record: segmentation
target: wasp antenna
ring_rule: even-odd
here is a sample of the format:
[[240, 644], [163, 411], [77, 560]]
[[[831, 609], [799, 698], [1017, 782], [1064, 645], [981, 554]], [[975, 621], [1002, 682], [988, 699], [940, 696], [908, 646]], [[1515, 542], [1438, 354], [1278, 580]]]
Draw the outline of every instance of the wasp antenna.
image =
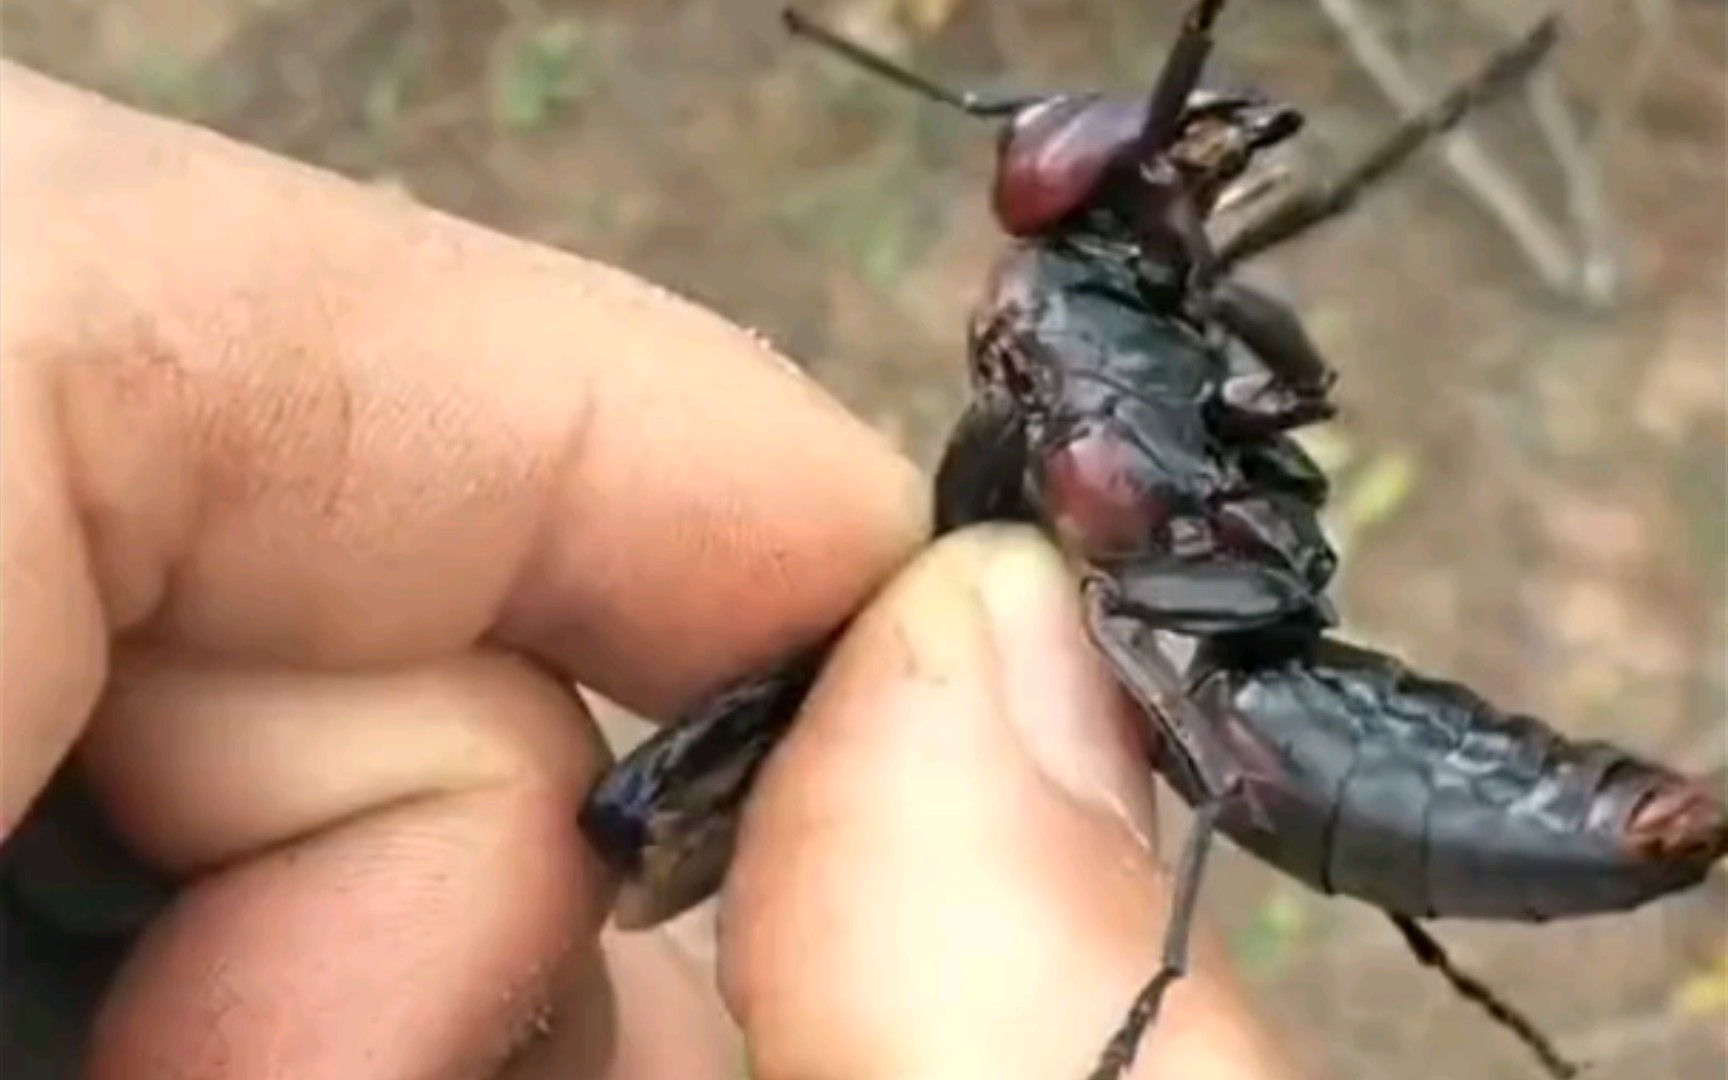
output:
[[927, 98], [950, 106], [975, 117], [986, 118], [1006, 117], [1041, 98], [1030, 95], [986, 95], [969, 91], [957, 91], [936, 83], [887, 58], [816, 23], [792, 6], [782, 11], [782, 21], [790, 34], [807, 38], [881, 77]]
[[1182, 27], [1159, 74], [1151, 95], [1146, 119], [1138, 141], [1138, 157], [1144, 163], [1165, 149], [1173, 138], [1188, 99], [1197, 84], [1212, 45], [1211, 31], [1228, 0], [1197, 0], [1185, 15]]

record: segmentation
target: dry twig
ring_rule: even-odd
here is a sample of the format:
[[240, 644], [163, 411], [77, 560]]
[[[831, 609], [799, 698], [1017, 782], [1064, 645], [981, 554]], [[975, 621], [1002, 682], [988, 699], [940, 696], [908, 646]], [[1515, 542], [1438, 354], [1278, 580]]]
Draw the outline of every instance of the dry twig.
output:
[[1569, 216], [1580, 247], [1575, 285], [1587, 301], [1601, 306], [1610, 303], [1619, 293], [1621, 269], [1616, 232], [1601, 177], [1607, 159], [1601, 148], [1588, 145], [1552, 71], [1540, 71], [1534, 75], [1527, 92], [1533, 116], [1565, 179]]
[[[1566, 295], [1586, 297], [1580, 265], [1562, 231], [1541, 212], [1517, 182], [1493, 160], [1481, 140], [1466, 130], [1445, 137], [1439, 150], [1459, 181], [1500, 223], [1535, 270], [1549, 286]], [[1317, 0], [1318, 6], [1339, 31], [1351, 53], [1384, 94], [1403, 114], [1413, 114], [1426, 104], [1430, 96], [1379, 32], [1375, 31], [1356, 0]]]

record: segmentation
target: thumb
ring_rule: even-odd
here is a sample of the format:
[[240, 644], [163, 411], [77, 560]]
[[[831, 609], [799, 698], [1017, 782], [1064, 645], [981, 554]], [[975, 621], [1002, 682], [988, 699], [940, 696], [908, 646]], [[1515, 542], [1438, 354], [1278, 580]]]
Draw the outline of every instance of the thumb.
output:
[[[745, 1033], [756, 1080], [859, 1080], [925, 1077], [1061, 1078], [1085, 1075], [1158, 961], [1170, 886], [1153, 855], [1153, 786], [1131, 713], [1084, 637], [1075, 584], [1054, 551], [1027, 530], [990, 528], [947, 537], [905, 572], [860, 619], [758, 786], [745, 820], [722, 911], [721, 965], [727, 998]], [[1135, 1075], [1179, 1075], [1195, 1080], [1273, 1076], [1271, 1051], [1221, 970], [1220, 955], [1202, 927], [1194, 946], [1194, 970], [1172, 990], [1164, 1015], [1143, 1048]]]

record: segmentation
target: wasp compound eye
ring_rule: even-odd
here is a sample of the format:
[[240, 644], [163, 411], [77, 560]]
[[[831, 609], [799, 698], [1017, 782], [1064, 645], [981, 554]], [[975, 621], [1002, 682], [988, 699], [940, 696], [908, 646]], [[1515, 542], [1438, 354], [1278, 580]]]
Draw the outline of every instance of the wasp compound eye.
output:
[[1012, 236], [1031, 236], [1050, 229], [1087, 203], [1098, 191], [1110, 166], [1131, 147], [1141, 119], [1139, 102], [1090, 95], [1055, 98], [1028, 108], [1006, 130], [1000, 147], [991, 206], [1001, 227]]

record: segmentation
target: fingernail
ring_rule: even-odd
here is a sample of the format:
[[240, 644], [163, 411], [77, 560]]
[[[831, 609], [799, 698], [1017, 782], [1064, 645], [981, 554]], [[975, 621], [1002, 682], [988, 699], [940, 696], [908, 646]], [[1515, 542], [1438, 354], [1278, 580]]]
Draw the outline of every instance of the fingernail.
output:
[[1022, 745], [1046, 779], [1078, 801], [1123, 820], [1148, 847], [1153, 833], [1154, 791], [1143, 739], [1135, 727], [1144, 721], [1128, 706], [1085, 631], [1077, 578], [1051, 544], [1030, 530], [1003, 537], [981, 576], [980, 589], [998, 656], [1006, 713]]

